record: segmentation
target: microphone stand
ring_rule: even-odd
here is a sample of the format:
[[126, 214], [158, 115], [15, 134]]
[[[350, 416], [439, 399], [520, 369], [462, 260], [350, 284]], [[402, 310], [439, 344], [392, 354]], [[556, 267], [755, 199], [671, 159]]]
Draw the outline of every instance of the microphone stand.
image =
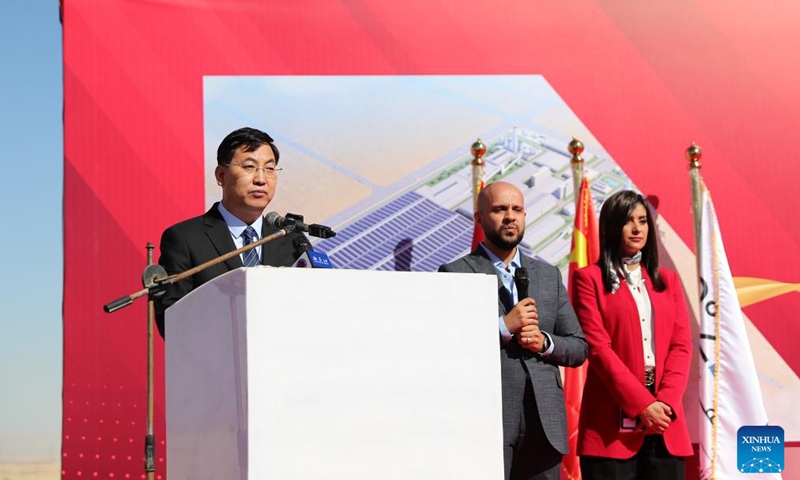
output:
[[[146, 480], [154, 480], [155, 470], [155, 446], [154, 423], [154, 330], [155, 317], [154, 295], [148, 295], [147, 324], [147, 415], [145, 445], [145, 466]], [[152, 242], [148, 242], [146, 247], [147, 251], [147, 266], [143, 274], [143, 283], [145, 286], [150, 284], [157, 275], [164, 271], [163, 267], [154, 264], [153, 252], [155, 247]]]
[[142, 275], [143, 289], [125, 296], [106, 304], [103, 308], [106, 313], [112, 313], [133, 303], [137, 298], [148, 295], [147, 318], [147, 412], [144, 467], [146, 480], [154, 480], [155, 472], [155, 452], [154, 417], [154, 351], [155, 297], [163, 294], [167, 287], [210, 267], [278, 238], [288, 235], [295, 230], [295, 223], [285, 225], [280, 231], [178, 274], [168, 276], [165, 269], [160, 265], [154, 263], [153, 254], [155, 246], [151, 241], [146, 244], [147, 256], [147, 265]]
[[295, 230], [295, 224], [288, 224], [282, 229], [275, 233], [199, 265], [178, 274], [168, 275], [161, 265], [152, 265], [154, 271], [158, 269], [158, 272], [150, 277], [149, 284], [145, 278], [145, 284], [143, 289], [127, 295], [104, 305], [103, 309], [107, 313], [112, 313], [131, 304], [138, 298], [147, 294], [154, 296], [159, 296], [170, 285], [178, 282], [210, 267], [223, 262], [235, 256], [264, 244], [275, 239], [285, 236], [291, 233]]

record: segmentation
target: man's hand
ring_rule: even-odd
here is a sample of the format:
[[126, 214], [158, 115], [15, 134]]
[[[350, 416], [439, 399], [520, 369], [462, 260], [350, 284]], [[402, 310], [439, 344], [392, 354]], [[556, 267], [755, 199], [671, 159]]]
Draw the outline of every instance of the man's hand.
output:
[[538, 319], [536, 324], [524, 326], [516, 335], [519, 344], [524, 348], [534, 353], [541, 353], [544, 343], [544, 335], [540, 330], [538, 326]]
[[536, 301], [529, 297], [522, 300], [513, 307], [504, 317], [505, 324], [509, 331], [516, 337], [519, 344], [525, 348], [537, 353], [540, 351], [543, 343], [543, 334], [539, 331], [538, 324], [538, 312], [536, 308]]
[[660, 401], [655, 401], [644, 409], [638, 416], [641, 422], [640, 431], [647, 433], [663, 434], [671, 423], [671, 419], [673, 412], [670, 406]]

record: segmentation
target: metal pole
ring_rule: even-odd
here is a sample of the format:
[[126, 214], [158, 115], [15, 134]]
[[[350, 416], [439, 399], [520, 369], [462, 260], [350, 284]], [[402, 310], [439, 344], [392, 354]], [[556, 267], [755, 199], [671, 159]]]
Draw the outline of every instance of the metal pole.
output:
[[478, 211], [477, 202], [478, 196], [483, 187], [484, 175], [484, 162], [483, 157], [487, 151], [487, 147], [479, 138], [471, 145], [471, 152], [473, 156], [473, 159], [471, 163], [472, 168], [473, 194], [473, 212]]
[[[147, 419], [145, 443], [145, 463], [144, 468], [146, 476], [146, 480], [154, 480], [155, 470], [155, 447], [154, 424], [154, 330], [155, 318], [154, 295], [150, 294], [148, 298], [147, 325]], [[152, 242], [148, 242], [146, 247], [147, 251], [147, 261], [148, 269], [155, 264], [153, 259], [154, 245]], [[148, 279], [145, 277], [144, 281], [147, 287]]]
[[696, 254], [696, 268], [699, 276], [702, 256], [700, 235], [701, 233], [701, 224], [702, 178], [700, 172], [701, 165], [700, 160], [702, 156], [702, 150], [696, 143], [692, 142], [691, 146], [687, 149], [685, 154], [689, 163], [688, 167], [691, 181], [692, 199], [692, 206], [694, 225], [694, 234]]
[[568, 145], [568, 151], [573, 155], [570, 161], [573, 179], [574, 195], [574, 199], [576, 210], [576, 216], [578, 206], [580, 190], [584, 177], [584, 159], [580, 156], [584, 150], [584, 146], [582, 142], [574, 136], [572, 140]]

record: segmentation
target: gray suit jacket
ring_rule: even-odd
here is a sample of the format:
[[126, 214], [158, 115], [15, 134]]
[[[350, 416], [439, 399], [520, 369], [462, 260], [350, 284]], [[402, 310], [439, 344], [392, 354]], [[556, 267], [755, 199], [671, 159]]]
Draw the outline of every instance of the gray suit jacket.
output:
[[[576, 367], [582, 364], [587, 357], [588, 346], [567, 295], [560, 271], [552, 265], [521, 255], [522, 265], [529, 271], [530, 281], [528, 295], [536, 301], [539, 318], [539, 328], [551, 336], [554, 347], [552, 354], [546, 357], [541, 357], [521, 347], [514, 337], [507, 343], [500, 337], [501, 368], [504, 434], [506, 445], [513, 444], [516, 438], [505, 438], [516, 433], [522, 411], [526, 377], [530, 377], [541, 422], [548, 440], [555, 449], [564, 454], [568, 453], [565, 406], [562, 382], [558, 366]], [[512, 306], [510, 300], [503, 302], [503, 298], [511, 299], [493, 264], [481, 247], [470, 254], [440, 267], [439, 272], [482, 273], [496, 276], [498, 284], [498, 301], [499, 315], [504, 315]]]

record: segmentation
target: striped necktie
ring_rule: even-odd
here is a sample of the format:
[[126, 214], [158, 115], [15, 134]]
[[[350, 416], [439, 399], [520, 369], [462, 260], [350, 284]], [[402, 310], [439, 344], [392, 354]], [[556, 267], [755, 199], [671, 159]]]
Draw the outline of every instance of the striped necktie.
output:
[[[260, 259], [256, 248], [244, 252], [244, 256], [243, 263], [245, 267], [251, 267], [256, 266], [260, 264]], [[244, 231], [242, 235], [244, 242], [245, 246], [251, 243], [256, 240], [257, 236], [255, 230], [252, 226], [248, 226]]]

